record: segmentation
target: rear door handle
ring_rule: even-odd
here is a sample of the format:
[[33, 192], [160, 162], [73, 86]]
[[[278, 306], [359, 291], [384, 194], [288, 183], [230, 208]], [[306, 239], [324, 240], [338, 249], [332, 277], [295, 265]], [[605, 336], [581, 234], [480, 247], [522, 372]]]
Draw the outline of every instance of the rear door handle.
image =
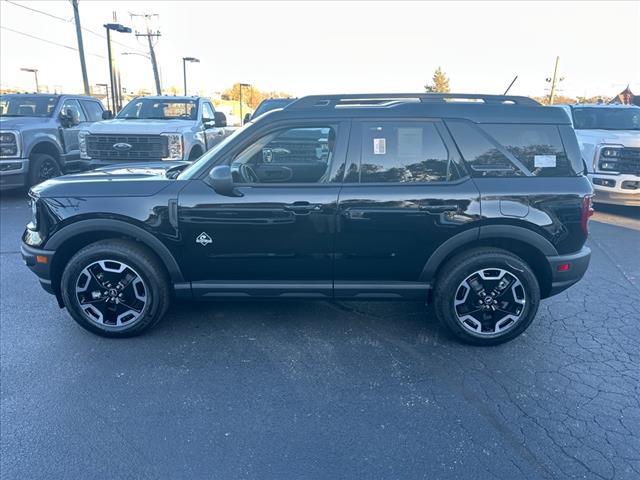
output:
[[289, 204], [284, 207], [285, 210], [293, 212], [295, 214], [308, 214], [314, 211], [320, 211], [322, 207], [320, 204], [312, 204], [308, 202], [294, 202], [293, 204]]
[[431, 213], [439, 213], [451, 211], [458, 211], [458, 205], [454, 204], [446, 204], [430, 205], [426, 204], [419, 206], [419, 210], [424, 211]]

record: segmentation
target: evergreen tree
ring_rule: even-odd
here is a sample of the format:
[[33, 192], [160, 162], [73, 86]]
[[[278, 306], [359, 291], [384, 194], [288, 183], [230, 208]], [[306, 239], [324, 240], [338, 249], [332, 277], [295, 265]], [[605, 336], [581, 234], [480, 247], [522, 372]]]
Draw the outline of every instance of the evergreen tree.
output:
[[430, 85], [425, 85], [426, 92], [443, 93], [450, 93], [449, 80], [446, 74], [442, 70], [439, 66], [434, 73], [432, 80], [433, 83]]

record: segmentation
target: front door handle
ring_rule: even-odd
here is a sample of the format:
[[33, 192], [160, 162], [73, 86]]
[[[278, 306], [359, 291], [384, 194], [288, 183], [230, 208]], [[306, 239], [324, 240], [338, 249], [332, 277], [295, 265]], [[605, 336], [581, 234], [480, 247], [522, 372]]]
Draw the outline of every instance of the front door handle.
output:
[[291, 204], [285, 205], [284, 209], [292, 212], [295, 214], [308, 214], [315, 211], [320, 211], [323, 205], [317, 204], [312, 204], [308, 202], [295, 202]]
[[434, 205], [424, 204], [419, 206], [419, 210], [424, 211], [431, 213], [439, 213], [451, 211], [458, 211], [458, 204], [436, 204]]

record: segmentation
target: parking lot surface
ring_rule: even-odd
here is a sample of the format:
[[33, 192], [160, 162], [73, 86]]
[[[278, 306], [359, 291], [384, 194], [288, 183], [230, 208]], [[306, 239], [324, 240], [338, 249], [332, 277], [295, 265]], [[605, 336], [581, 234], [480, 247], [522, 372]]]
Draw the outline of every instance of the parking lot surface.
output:
[[608, 208], [599, 210], [591, 223], [592, 265], [583, 281], [562, 294], [543, 302], [536, 320], [525, 334], [503, 346], [484, 348], [461, 345], [452, 340], [423, 306], [409, 303], [228, 302], [173, 305], [166, 319], [148, 334], [134, 339], [108, 340], [84, 331], [42, 290], [19, 256], [19, 236], [30, 215], [24, 193], [4, 194], [0, 203], [0, 272], [1, 434], [0, 473], [5, 479], [100, 478], [234, 478], [625, 479], [640, 479], [640, 214], [635, 210]]

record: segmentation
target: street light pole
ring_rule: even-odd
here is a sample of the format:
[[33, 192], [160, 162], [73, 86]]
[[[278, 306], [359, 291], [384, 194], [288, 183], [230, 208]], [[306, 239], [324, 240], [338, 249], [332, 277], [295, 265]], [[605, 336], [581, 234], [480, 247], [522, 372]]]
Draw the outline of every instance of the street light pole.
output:
[[116, 91], [116, 77], [114, 71], [114, 62], [111, 48], [110, 31], [113, 30], [122, 33], [130, 33], [132, 32], [131, 28], [115, 23], [103, 24], [106, 30], [108, 53], [109, 70], [112, 102], [113, 103], [114, 115], [120, 109], [120, 105]]
[[183, 62], [183, 78], [184, 92], [184, 96], [187, 96], [187, 85], [186, 66], [186, 62], [191, 62], [198, 63], [201, 61], [200, 60], [194, 57], [184, 57], [182, 58]]
[[240, 111], [240, 123], [241, 127], [243, 125], [243, 121], [242, 108], [243, 107], [242, 102], [242, 88], [245, 87], [250, 87], [250, 84], [243, 83], [239, 83], [239, 91]]
[[36, 93], [39, 93], [39, 86], [38, 77], [37, 72], [38, 74], [38, 69], [32, 68], [21, 68], [21, 71], [30, 72], [30, 73], [34, 73], [35, 77], [36, 91]]

